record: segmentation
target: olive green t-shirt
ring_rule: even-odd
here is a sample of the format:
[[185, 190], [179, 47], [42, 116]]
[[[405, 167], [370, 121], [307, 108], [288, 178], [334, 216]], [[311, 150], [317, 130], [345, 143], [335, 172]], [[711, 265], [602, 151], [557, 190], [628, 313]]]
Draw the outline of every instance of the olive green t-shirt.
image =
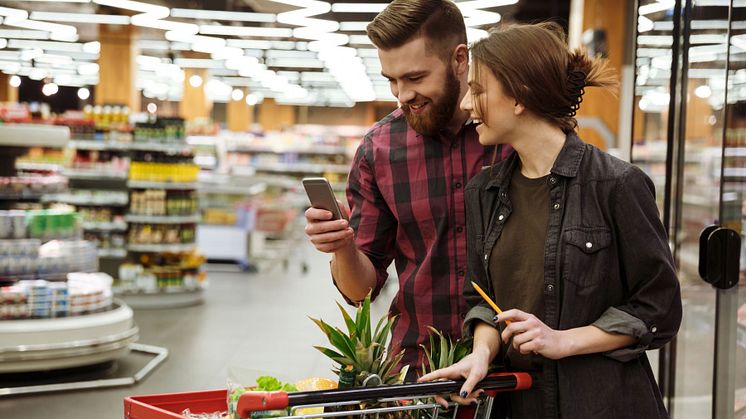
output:
[[[513, 174], [508, 192], [512, 210], [504, 225], [501, 235], [492, 250], [489, 262], [489, 271], [495, 294], [495, 301], [502, 311], [515, 308], [534, 315], [543, 321], [544, 309], [543, 294], [544, 272], [544, 255], [549, 216], [549, 203], [550, 193], [547, 176], [534, 179], [527, 178], [521, 174], [519, 166]], [[500, 357], [514, 369], [528, 371], [541, 370], [541, 358], [533, 354], [523, 355], [512, 347], [512, 341], [509, 347], [503, 345], [501, 351], [507, 349], [507, 353], [501, 352], [506, 358]]]

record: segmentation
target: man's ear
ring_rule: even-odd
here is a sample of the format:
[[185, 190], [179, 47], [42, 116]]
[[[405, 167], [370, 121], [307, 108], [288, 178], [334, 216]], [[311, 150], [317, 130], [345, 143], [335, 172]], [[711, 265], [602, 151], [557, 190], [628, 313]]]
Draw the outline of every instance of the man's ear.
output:
[[453, 61], [452, 61], [455, 74], [458, 76], [462, 76], [468, 72], [468, 47], [464, 44], [459, 44], [454, 51], [453, 57]]

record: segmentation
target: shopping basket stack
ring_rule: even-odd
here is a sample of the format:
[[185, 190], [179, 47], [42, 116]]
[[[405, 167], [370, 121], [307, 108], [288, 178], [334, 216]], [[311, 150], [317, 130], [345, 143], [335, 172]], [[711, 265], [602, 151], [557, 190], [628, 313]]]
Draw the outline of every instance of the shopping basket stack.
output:
[[[421, 383], [292, 393], [280, 392], [249, 392], [242, 394], [238, 402], [237, 413], [242, 418], [252, 418], [251, 413], [290, 408], [290, 416], [271, 418], [278, 419], [343, 418], [368, 419], [382, 419], [386, 417], [396, 417], [395, 412], [408, 412], [403, 416], [415, 419], [421, 418], [434, 419], [443, 416], [442, 407], [432, 401], [433, 395], [459, 392], [464, 381], [449, 381]], [[183, 412], [188, 409], [192, 415], [208, 414], [227, 410], [227, 390], [208, 391], [127, 397], [124, 401], [124, 419], [163, 419], [184, 418]], [[524, 390], [531, 387], [531, 377], [526, 373], [497, 373], [486, 377], [475, 389], [482, 389], [489, 396], [479, 416], [488, 417], [493, 397], [499, 392]], [[477, 411], [476, 407], [451, 404], [449, 408], [453, 419], [469, 419], [474, 417]], [[304, 414], [308, 408], [333, 407], [335, 409], [324, 409], [323, 413], [316, 411]]]

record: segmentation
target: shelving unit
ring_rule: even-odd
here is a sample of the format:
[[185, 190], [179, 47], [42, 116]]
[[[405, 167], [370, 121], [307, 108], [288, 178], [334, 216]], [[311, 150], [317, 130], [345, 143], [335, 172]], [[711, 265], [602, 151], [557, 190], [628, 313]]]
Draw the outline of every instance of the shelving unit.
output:
[[[89, 365], [117, 359], [127, 354], [138, 338], [138, 329], [134, 323], [132, 310], [124, 303], [115, 301], [111, 307], [75, 306], [87, 310], [99, 310], [87, 314], [77, 315], [69, 305], [69, 317], [60, 317], [0, 320], [0, 373], [13, 373], [65, 368]], [[24, 152], [26, 148], [35, 146], [63, 148], [70, 137], [69, 128], [56, 126], [18, 125], [0, 125], [0, 165], [4, 175], [15, 175], [15, 158]], [[16, 267], [16, 272], [28, 272], [22, 275], [11, 272], [3, 280], [12, 283], [20, 279], [34, 279], [43, 278], [53, 281], [66, 278], [66, 274], [56, 271], [56, 263], [77, 271], [88, 271], [87, 257], [75, 256], [63, 264], [56, 252], [61, 250], [56, 243], [51, 247], [43, 246], [38, 249], [51, 252], [52, 257], [42, 263], [41, 253], [34, 258], [29, 255], [12, 259], [22, 263]], [[58, 170], [57, 167], [23, 164], [18, 167], [25, 170]], [[29, 298], [27, 305], [31, 316], [37, 315], [42, 316]], [[59, 307], [45, 315], [58, 315]], [[90, 247], [82, 247], [88, 255], [94, 250]], [[9, 194], [3, 198], [16, 199], [20, 198]], [[29, 227], [27, 233], [33, 237], [34, 231]], [[36, 241], [24, 239], [30, 246]], [[42, 194], [34, 194], [33, 198], [40, 199]], [[73, 304], [71, 300], [64, 299], [65, 304]], [[25, 265], [20, 261], [24, 258], [28, 260]], [[32, 196], [19, 196], [24, 199]]]

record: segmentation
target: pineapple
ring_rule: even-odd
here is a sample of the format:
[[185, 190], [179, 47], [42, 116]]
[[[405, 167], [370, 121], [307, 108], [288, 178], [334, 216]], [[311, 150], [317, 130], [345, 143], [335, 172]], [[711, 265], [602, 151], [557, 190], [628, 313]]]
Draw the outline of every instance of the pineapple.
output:
[[326, 335], [334, 349], [318, 346], [314, 347], [340, 365], [335, 372], [338, 376], [340, 370], [346, 366], [351, 365], [356, 372], [354, 387], [360, 387], [373, 384], [392, 384], [401, 383], [407, 372], [407, 367], [402, 368], [398, 373], [393, 370], [402, 359], [404, 351], [392, 356], [386, 352], [386, 344], [390, 331], [395, 319], [384, 315], [379, 321], [373, 331], [371, 327], [370, 316], [370, 293], [357, 308], [356, 316], [354, 320], [339, 303], [337, 303], [346, 324], [347, 333], [326, 323], [322, 320], [311, 318]]
[[428, 326], [430, 332], [429, 341], [429, 349], [422, 345], [420, 345], [424, 352], [427, 361], [422, 363], [422, 375], [432, 372], [436, 370], [448, 367], [456, 363], [462, 359], [472, 351], [473, 343], [473, 338], [458, 339], [454, 342], [439, 331], [432, 327]]

